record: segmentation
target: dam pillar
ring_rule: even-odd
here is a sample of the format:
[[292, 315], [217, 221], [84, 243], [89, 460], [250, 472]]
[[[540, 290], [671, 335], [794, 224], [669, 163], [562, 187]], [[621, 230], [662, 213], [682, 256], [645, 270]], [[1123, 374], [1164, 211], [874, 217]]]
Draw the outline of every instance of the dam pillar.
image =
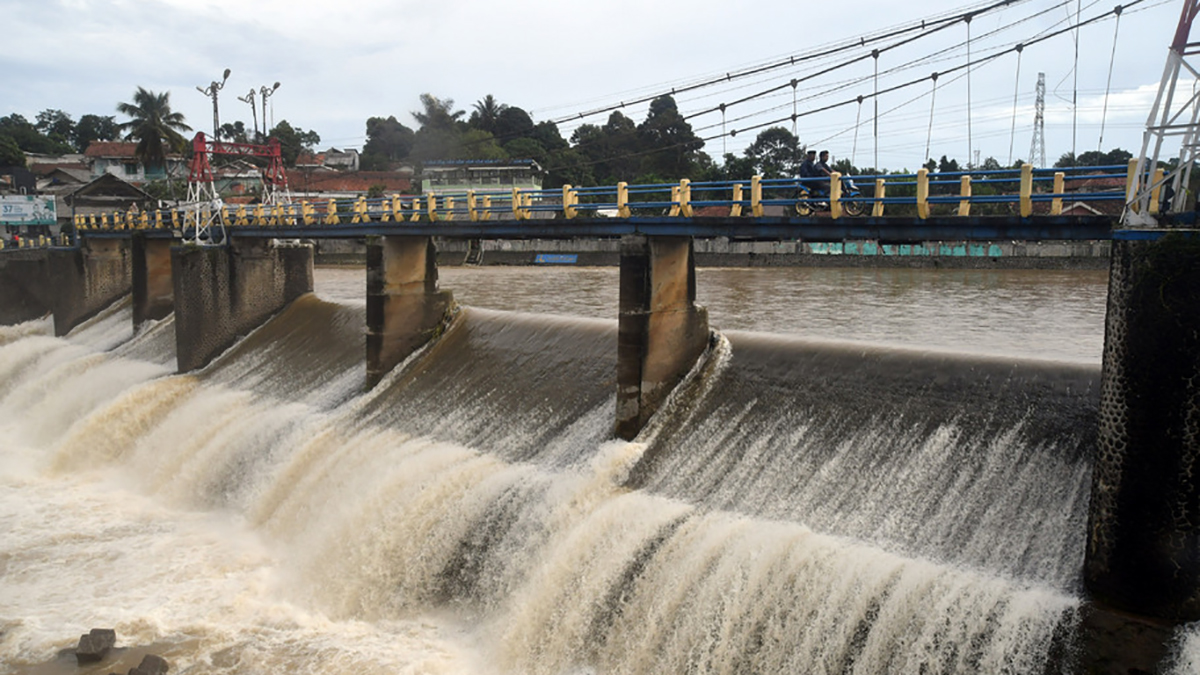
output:
[[228, 246], [207, 246], [184, 245], [171, 247], [171, 259], [178, 372], [183, 373], [202, 368], [222, 352], [291, 302], [313, 289], [313, 250], [310, 244], [283, 245], [274, 240], [232, 238]]
[[615, 431], [618, 437], [632, 441], [674, 388], [687, 374], [709, 345], [710, 335], [706, 310], [695, 305], [696, 284], [693, 245], [690, 237], [627, 235], [621, 240], [617, 380], [618, 386]]
[[366, 342], [367, 386], [372, 387], [406, 358], [445, 329], [455, 308], [452, 292], [439, 290], [435, 247], [432, 238], [419, 236], [382, 236], [369, 238], [367, 246], [367, 328]]
[[133, 321], [135, 329], [147, 321], [156, 321], [167, 317], [174, 309], [174, 293], [171, 260], [171, 248], [174, 242], [170, 239], [151, 239], [139, 232], [132, 237], [132, 305]]
[[54, 248], [47, 250], [50, 291], [50, 308], [53, 313], [56, 336], [63, 336], [130, 291], [130, 256], [128, 243], [120, 239], [94, 239], [86, 239], [79, 248]]
[[1103, 363], [1098, 451], [1093, 476], [1084, 578], [1091, 597], [1098, 603], [1144, 617], [1175, 622], [1200, 620], [1200, 230], [1116, 231], [1113, 241]]

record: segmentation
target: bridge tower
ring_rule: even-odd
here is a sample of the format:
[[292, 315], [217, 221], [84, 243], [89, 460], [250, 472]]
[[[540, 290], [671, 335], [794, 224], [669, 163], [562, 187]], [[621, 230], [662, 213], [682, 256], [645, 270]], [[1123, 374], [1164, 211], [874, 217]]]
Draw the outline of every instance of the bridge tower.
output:
[[[1199, 81], [1197, 65], [1188, 64], [1188, 58], [1200, 52], [1200, 43], [1189, 42], [1193, 21], [1200, 10], [1200, 0], [1185, 0], [1181, 16], [1168, 54], [1160, 87], [1148, 119], [1135, 174], [1138, 180], [1130, 181], [1122, 221], [1126, 227], [1154, 227], [1158, 224], [1153, 214], [1151, 204], [1164, 188], [1170, 199], [1165, 208], [1169, 211], [1180, 211], [1185, 205], [1187, 188], [1198, 147], [1197, 132], [1200, 128], [1200, 96], [1195, 91]], [[1176, 165], [1160, 179], [1155, 178], [1168, 137], [1181, 139]]]
[[1044, 122], [1045, 98], [1045, 73], [1039, 71], [1037, 80], [1034, 127], [1029, 156], [1029, 163], [1038, 168], [1046, 168]]

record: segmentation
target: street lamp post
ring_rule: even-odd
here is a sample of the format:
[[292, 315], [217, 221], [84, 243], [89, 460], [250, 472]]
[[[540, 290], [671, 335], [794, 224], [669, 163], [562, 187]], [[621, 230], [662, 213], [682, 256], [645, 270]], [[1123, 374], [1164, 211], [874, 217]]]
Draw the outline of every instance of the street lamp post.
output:
[[[262, 98], [262, 106], [264, 113], [264, 127], [267, 127], [267, 102], [270, 96], [281, 86], [281, 82], [275, 82], [273, 86], [269, 88], [264, 85], [261, 87], [260, 91]], [[273, 116], [273, 107], [272, 105], [271, 126], [273, 127], [274, 123]], [[264, 135], [268, 134], [271, 129], [264, 129]]]
[[231, 72], [230, 68], [226, 68], [223, 75], [223, 79], [219, 82], [214, 81], [206, 88], [196, 87], [201, 93], [212, 98], [213, 102], [214, 128], [214, 134], [213, 135], [214, 141], [219, 140], [219, 122], [218, 99], [218, 93], [223, 87]]
[[257, 118], [255, 100], [255, 92], [253, 88], [251, 88], [245, 97], [238, 97], [238, 101], [247, 102], [251, 105], [254, 127], [254, 142], [258, 143], [258, 133]]

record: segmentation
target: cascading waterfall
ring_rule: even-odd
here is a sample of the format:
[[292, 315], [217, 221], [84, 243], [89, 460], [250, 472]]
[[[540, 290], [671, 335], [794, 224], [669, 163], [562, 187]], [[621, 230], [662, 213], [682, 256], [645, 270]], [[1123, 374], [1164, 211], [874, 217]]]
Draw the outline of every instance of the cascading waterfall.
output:
[[12, 534], [0, 542], [0, 658], [18, 672], [75, 672], [55, 653], [93, 625], [110, 624], [133, 643], [153, 645], [184, 672], [447, 673], [1044, 672], [1067, 662], [1079, 604], [1078, 579], [1089, 476], [1082, 420], [1094, 404], [1095, 367], [1000, 363], [994, 360], [835, 346], [734, 332], [708, 370], [694, 374], [691, 397], [676, 397], [641, 443], [610, 441], [616, 323], [468, 309], [442, 339], [414, 356], [371, 392], [362, 393], [362, 309], [306, 296], [196, 375], [171, 375], [171, 319], [132, 334], [128, 306], [112, 308], [64, 340], [48, 337], [44, 323], [0, 329], [0, 528]]

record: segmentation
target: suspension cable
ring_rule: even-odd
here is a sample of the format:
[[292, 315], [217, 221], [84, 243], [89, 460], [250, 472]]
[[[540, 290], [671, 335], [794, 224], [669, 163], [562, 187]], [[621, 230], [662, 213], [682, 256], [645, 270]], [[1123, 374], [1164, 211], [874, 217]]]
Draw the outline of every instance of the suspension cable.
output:
[[967, 68], [966, 72], [967, 86], [967, 110], [968, 154], [966, 158], [967, 167], [972, 169], [972, 159], [974, 151], [973, 145], [972, 126], [972, 122], [973, 116], [972, 112], [971, 63], [971, 16], [969, 15], [965, 18], [967, 35], [966, 46], [966, 52]]
[[1112, 49], [1104, 99], [1102, 117], [1097, 152], [1103, 152], [1103, 142], [1108, 104], [1111, 87], [1111, 82], [1115, 61], [1115, 57], [1117, 45], [1122, 7], [1118, 4], [1114, 9], [1116, 16]]
[[1016, 46], [1017, 55], [1016, 73], [1014, 85], [1013, 107], [1012, 118], [1012, 125], [1010, 133], [1010, 145], [1007, 166], [1012, 166], [1013, 158], [1013, 152], [1015, 137], [1015, 128], [1016, 124], [1018, 96], [1020, 87], [1020, 74], [1023, 50], [1023, 45], [1019, 44]]
[[925, 151], [926, 161], [930, 159], [931, 140], [935, 106], [936, 99], [937, 83], [939, 75], [936, 71], [931, 75], [932, 85], [930, 110], [926, 149]]
[[858, 135], [861, 119], [862, 105], [864, 97], [860, 95], [857, 100], [858, 104], [852, 147], [851, 160], [851, 165], [855, 165], [857, 145]]

